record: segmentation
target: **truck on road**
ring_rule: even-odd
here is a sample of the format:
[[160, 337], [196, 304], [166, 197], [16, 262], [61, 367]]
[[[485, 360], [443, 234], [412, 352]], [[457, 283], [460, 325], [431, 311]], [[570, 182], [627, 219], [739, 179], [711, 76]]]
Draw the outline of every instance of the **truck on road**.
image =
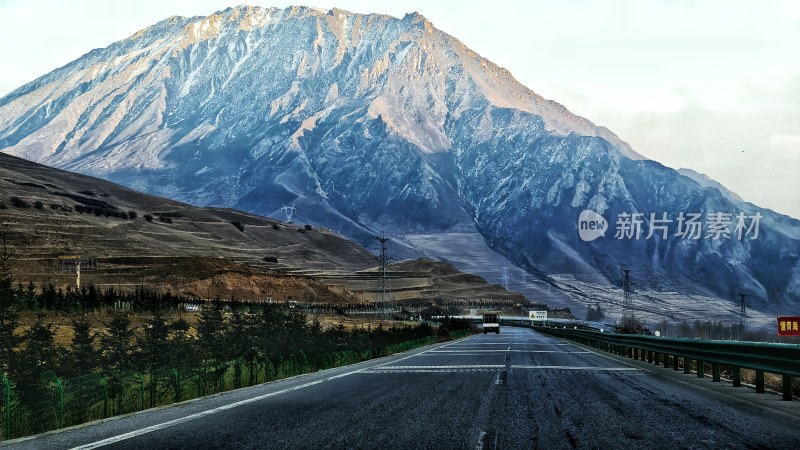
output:
[[495, 313], [483, 313], [483, 333], [486, 334], [491, 331], [495, 332], [497, 335], [500, 332], [499, 315]]

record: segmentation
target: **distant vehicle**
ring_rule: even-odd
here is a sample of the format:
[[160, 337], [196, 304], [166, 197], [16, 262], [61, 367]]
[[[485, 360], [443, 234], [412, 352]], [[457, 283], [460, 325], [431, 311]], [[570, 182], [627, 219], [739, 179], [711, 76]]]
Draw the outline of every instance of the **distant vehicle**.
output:
[[484, 313], [483, 316], [483, 333], [486, 334], [490, 331], [494, 331], [496, 335], [499, 334], [500, 330], [499, 318], [498, 314], [494, 313]]

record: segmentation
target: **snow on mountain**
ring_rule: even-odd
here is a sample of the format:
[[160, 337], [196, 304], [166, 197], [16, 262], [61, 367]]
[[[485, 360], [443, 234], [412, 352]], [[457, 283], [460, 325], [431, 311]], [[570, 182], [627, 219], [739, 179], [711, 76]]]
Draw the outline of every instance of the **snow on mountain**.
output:
[[[570, 273], [595, 282], [616, 283], [621, 263], [636, 267], [641, 284], [731, 298], [744, 289], [765, 307], [800, 300], [800, 222], [727, 197], [636, 153], [613, 133], [567, 111], [561, 104], [544, 99], [516, 81], [508, 71], [483, 58], [415, 12], [400, 19], [382, 15], [359, 15], [336, 9], [236, 7], [204, 17], [171, 17], [103, 49], [97, 49], [0, 99], [0, 150], [46, 164], [104, 177], [134, 188], [201, 205], [229, 206], [279, 217], [281, 205], [295, 204], [298, 219], [327, 226], [368, 245], [379, 229], [395, 237], [396, 254], [444, 254], [419, 246], [419, 237], [435, 233], [468, 236], [472, 253], [478, 236], [489, 251], [545, 280], [553, 273]], [[673, 219], [680, 213], [762, 214], [760, 239], [680, 239], [671, 234], [665, 239], [613, 239], [614, 218], [621, 213], [642, 213], [648, 227], [651, 213], [665, 213]], [[585, 208], [605, 216], [612, 228], [605, 237], [587, 243], [578, 238], [577, 218]], [[483, 274], [498, 282], [494, 267], [485, 267]]]
[[676, 170], [681, 174], [688, 177], [699, 184], [704, 187], [709, 187], [717, 189], [729, 198], [735, 201], [743, 202], [744, 200], [737, 194], [716, 181], [707, 176], [707, 175], [688, 168], [681, 168]]

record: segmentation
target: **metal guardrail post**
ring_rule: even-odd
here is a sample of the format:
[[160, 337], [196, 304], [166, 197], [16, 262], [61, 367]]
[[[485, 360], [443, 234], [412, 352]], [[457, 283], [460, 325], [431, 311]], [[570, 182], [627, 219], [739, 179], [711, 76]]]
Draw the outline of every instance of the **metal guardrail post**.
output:
[[720, 364], [716, 363], [712, 363], [712, 381], [715, 382], [720, 382]]
[[4, 429], [3, 438], [7, 440], [10, 436], [10, 412], [11, 408], [10, 399], [10, 383], [8, 379], [5, 374], [2, 374], [2, 378], [4, 394], [3, 397], [5, 407], [3, 416], [3, 431]]
[[108, 384], [105, 378], [101, 378], [100, 384], [102, 385], [103, 389], [103, 418], [107, 417], [108, 415]]
[[144, 383], [144, 378], [142, 374], [138, 372], [137, 373], [138, 377], [140, 381], [140, 402], [141, 406], [140, 410], [144, 410], [145, 409], [144, 390], [145, 392]]
[[740, 387], [741, 385], [741, 368], [737, 367], [733, 367], [733, 378], [732, 382], [734, 387]]
[[675, 371], [679, 371], [679, 357], [676, 355], [672, 355], [673, 370]]
[[696, 361], [697, 367], [697, 378], [704, 378], [705, 374], [705, 365], [703, 361], [702, 360], [698, 360]]
[[180, 386], [179, 375], [176, 369], [172, 367], [172, 371], [174, 376], [175, 383], [175, 387], [174, 392], [175, 392], [174, 399], [174, 403], [176, 403], [180, 401]]
[[783, 401], [792, 401], [792, 377], [788, 375], [782, 375], [782, 381]]
[[687, 358], [688, 357], [683, 357], [683, 364], [684, 374], [690, 374], [691, 372], [691, 359]]
[[58, 427], [63, 429], [64, 425], [64, 399], [63, 384], [59, 378], [55, 378], [56, 383], [58, 391], [58, 403], [59, 401], [58, 410]]
[[755, 379], [756, 387], [756, 392], [759, 393], [763, 393], [765, 392], [764, 383], [764, 371], [762, 370], [756, 370], [756, 375]]

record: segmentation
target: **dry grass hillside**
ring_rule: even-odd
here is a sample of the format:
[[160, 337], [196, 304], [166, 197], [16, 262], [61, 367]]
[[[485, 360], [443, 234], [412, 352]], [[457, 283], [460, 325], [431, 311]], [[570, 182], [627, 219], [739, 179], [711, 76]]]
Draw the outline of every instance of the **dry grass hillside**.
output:
[[[372, 299], [377, 275], [375, 258], [368, 251], [328, 230], [281, 222], [247, 213], [226, 209], [197, 207], [160, 197], [140, 193], [100, 179], [58, 170], [0, 153], [0, 227], [6, 239], [15, 282], [51, 283], [63, 287], [75, 284], [75, 272], [59, 271], [59, 259], [68, 256], [96, 257], [97, 269], [81, 271], [81, 281], [103, 288], [111, 287], [130, 290], [138, 286], [203, 298], [261, 299], [271, 296], [277, 300], [290, 299], [329, 303], [365, 302]], [[485, 282], [482, 278], [461, 273], [447, 264], [430, 261], [405, 261], [391, 266], [392, 289], [398, 300], [415, 301], [437, 298], [474, 297], [523, 301], [521, 296]]]

